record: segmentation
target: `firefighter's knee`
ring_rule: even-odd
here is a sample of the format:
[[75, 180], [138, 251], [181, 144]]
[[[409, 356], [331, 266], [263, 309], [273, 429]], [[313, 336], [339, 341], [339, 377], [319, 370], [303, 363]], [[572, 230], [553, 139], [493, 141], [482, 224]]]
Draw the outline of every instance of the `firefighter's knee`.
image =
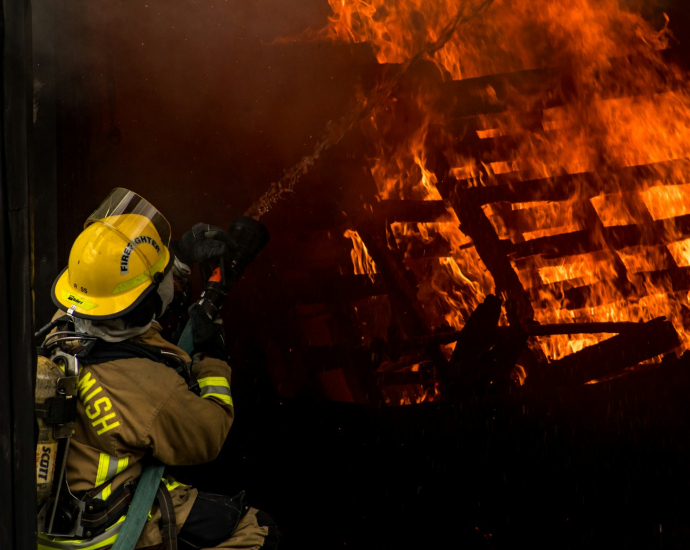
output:
[[277, 527], [273, 520], [269, 515], [254, 508], [250, 508], [248, 512], [244, 515], [238, 524], [231, 538], [219, 545], [217, 548], [238, 549], [260, 548], [263, 550], [274, 550], [278, 547], [279, 535]]
[[257, 511], [256, 516], [257, 522], [260, 527], [268, 527], [268, 532], [261, 547], [262, 549], [273, 550], [278, 547], [279, 537], [279, 533], [277, 525], [274, 521], [273, 518], [263, 511]]

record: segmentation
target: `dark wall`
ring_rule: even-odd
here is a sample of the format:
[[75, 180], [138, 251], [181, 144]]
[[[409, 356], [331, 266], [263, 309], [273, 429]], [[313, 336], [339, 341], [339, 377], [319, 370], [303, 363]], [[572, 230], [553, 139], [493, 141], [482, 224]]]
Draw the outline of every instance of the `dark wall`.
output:
[[187, 0], [172, 3], [158, 0], [135, 6], [102, 1], [88, 2], [63, 2], [58, 25], [59, 167], [63, 221], [61, 231], [60, 263], [66, 262], [67, 243], [76, 233], [83, 218], [111, 187], [122, 186], [139, 191], [168, 216], [177, 235], [196, 221], [203, 220], [224, 225], [241, 212], [286, 168], [308, 152], [328, 120], [339, 116], [354, 97], [354, 86], [361, 80], [362, 64], [374, 63], [370, 55], [350, 55], [350, 50], [322, 44], [296, 45], [271, 45], [276, 38], [297, 34], [307, 27], [323, 27], [329, 10], [327, 3], [317, 0], [201, 3]]

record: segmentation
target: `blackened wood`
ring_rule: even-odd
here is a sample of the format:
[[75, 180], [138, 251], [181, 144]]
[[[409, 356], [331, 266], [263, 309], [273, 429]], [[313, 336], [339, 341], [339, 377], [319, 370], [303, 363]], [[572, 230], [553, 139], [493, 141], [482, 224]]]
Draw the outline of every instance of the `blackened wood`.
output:
[[[432, 333], [431, 327], [426, 319], [423, 307], [417, 296], [417, 283], [414, 274], [406, 269], [400, 252], [391, 250], [388, 244], [384, 225], [370, 219], [363, 219], [357, 227], [359, 233], [378, 269], [386, 278], [391, 291], [389, 295], [394, 316], [399, 315], [404, 318], [397, 321], [407, 321], [412, 325], [418, 336], [426, 336]], [[440, 380], [445, 380], [448, 370], [447, 361], [438, 345], [428, 345], [428, 353], [438, 372]]]
[[547, 365], [543, 365], [529, 374], [526, 383], [530, 388], [539, 388], [556, 387], [581, 384], [613, 374], [624, 369], [672, 350], [680, 344], [679, 336], [672, 324], [662, 317], [639, 325], [636, 329], [626, 331], [618, 335]]
[[[400, 246], [405, 252], [405, 256], [408, 262], [416, 260], [421, 261], [436, 258], [442, 258], [452, 256], [452, 247], [448, 240], [441, 234], [433, 234], [427, 242], [417, 237], [402, 237]], [[472, 244], [467, 246], [473, 246]]]
[[450, 217], [448, 211], [448, 207], [444, 201], [426, 201], [404, 200], [384, 200], [374, 204], [373, 207], [375, 217], [388, 223], [401, 222], [407, 222], [430, 223], [438, 222]]
[[390, 386], [414, 384], [426, 386], [432, 386], [435, 380], [433, 370], [429, 369], [421, 368], [417, 371], [380, 373], [377, 377], [377, 383], [381, 386]]
[[[485, 114], [500, 113], [510, 109], [521, 111], [537, 107], [546, 108], [564, 105], [570, 101], [575, 91], [572, 84], [572, 72], [567, 69], [557, 69], [545, 68], [471, 78], [444, 83], [440, 88], [440, 95], [434, 107], [449, 118], [475, 116]], [[637, 87], [633, 82], [627, 86], [611, 86], [609, 92], [601, 96], [601, 100], [634, 95], [657, 93], [682, 86], [682, 79], [677, 77], [670, 71], [663, 71], [663, 60], [670, 58], [670, 51], [660, 52], [660, 63], [641, 54], [611, 59], [609, 67], [598, 75], [599, 79], [613, 81], [622, 70], [629, 75], [630, 68], [643, 66], [656, 70], [662, 76], [653, 87], [642, 77]]]
[[438, 188], [442, 196], [450, 202], [460, 222], [460, 229], [471, 238], [481, 259], [493, 277], [498, 293], [506, 296], [511, 303], [506, 305], [511, 324], [523, 324], [534, 318], [534, 311], [527, 295], [508, 257], [510, 250], [510, 243], [499, 239], [493, 226], [484, 213], [480, 204], [474, 200], [473, 195], [463, 188], [450, 172], [450, 168], [444, 155], [437, 153], [431, 161], [433, 170], [439, 183]]
[[411, 314], [411, 318], [417, 330], [424, 334], [430, 333], [430, 327], [426, 321], [423, 308], [417, 297], [417, 283], [413, 273], [405, 268], [401, 254], [395, 253], [389, 248], [383, 224], [367, 221], [363, 221], [357, 226], [357, 230], [375, 263], [377, 268], [388, 281], [392, 292], [404, 302], [404, 314]]
[[451, 396], [460, 396], [468, 393], [477, 394], [484, 394], [491, 390], [497, 389], [504, 390], [510, 385], [510, 374], [527, 341], [527, 336], [518, 324], [504, 329], [499, 337], [498, 325], [503, 301], [495, 296], [489, 295], [474, 311], [460, 333], [450, 363]]
[[682, 184], [688, 181], [683, 175], [690, 177], [690, 159], [683, 158], [644, 165], [577, 174], [569, 174], [537, 179], [525, 179], [525, 175], [507, 174], [494, 176], [496, 185], [481, 187], [473, 187], [467, 191], [473, 200], [482, 205], [497, 202], [520, 203], [542, 201], [562, 201], [576, 196], [582, 201], [599, 195], [649, 187], [651, 183], [660, 180], [669, 184]]
[[[610, 281], [601, 281], [587, 285], [573, 287], [570, 282], [565, 281], [530, 289], [530, 292], [535, 305], [538, 309], [553, 308], [553, 301], [544, 299], [543, 294], [551, 296], [566, 309], [575, 310], [587, 307], [594, 307], [612, 303], [625, 298], [617, 291]], [[635, 295], [640, 298], [647, 295], [653, 290], [646, 283], [650, 283], [668, 293], [690, 291], [690, 267], [680, 267], [648, 272], [630, 273], [628, 277], [635, 289]]]
[[[449, 82], [442, 85], [440, 89], [440, 96], [435, 106], [438, 111], [445, 113], [447, 117], [452, 118], [463, 117], [502, 112], [510, 108], [523, 110], [528, 99], [541, 95], [546, 95], [550, 91], [560, 86], [563, 74], [557, 69], [536, 69], [538, 70], [525, 71], [472, 78]], [[487, 94], [487, 89], [492, 89], [495, 93]]]
[[621, 333], [638, 329], [640, 324], [632, 322], [604, 322], [598, 323], [595, 322], [591, 323], [564, 323], [558, 324], [532, 325], [525, 327], [526, 333], [530, 336], [571, 335], [574, 334], [616, 333]]
[[602, 244], [607, 243], [612, 250], [620, 250], [627, 247], [640, 246], [658, 246], [662, 247], [677, 241], [690, 237], [690, 214], [678, 217], [662, 220], [640, 220], [640, 224], [632, 224], [623, 226], [599, 227], [590, 227], [586, 229], [514, 243], [510, 257], [517, 260], [536, 255], [540, 255], [552, 258], [594, 252], [607, 248]]
[[488, 351], [496, 343], [498, 324], [501, 313], [502, 300], [493, 295], [489, 295], [471, 314], [458, 336], [457, 343], [451, 358], [452, 365], [466, 370], [477, 363], [480, 356]]
[[[607, 333], [616, 334], [637, 329], [641, 324], [637, 322], [594, 322], [590, 323], [533, 324], [527, 325], [523, 329], [528, 336], [541, 336], [587, 334]], [[441, 345], [457, 342], [462, 331], [450, 331], [422, 338], [405, 340], [400, 344], [404, 353], [415, 349], [421, 348], [430, 343]], [[497, 334], [501, 335], [506, 327], [498, 327]]]

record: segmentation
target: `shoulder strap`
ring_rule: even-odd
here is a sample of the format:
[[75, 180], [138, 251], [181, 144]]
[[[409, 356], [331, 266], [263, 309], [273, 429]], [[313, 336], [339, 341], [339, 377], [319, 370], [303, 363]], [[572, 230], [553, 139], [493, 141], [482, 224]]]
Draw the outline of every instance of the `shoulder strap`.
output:
[[82, 364], [89, 365], [124, 359], [135, 358], [142, 358], [149, 359], [156, 362], [163, 362], [163, 357], [160, 349], [154, 346], [142, 343], [134, 342], [128, 340], [113, 343], [98, 339], [86, 345], [84, 350], [78, 353], [77, 356]]

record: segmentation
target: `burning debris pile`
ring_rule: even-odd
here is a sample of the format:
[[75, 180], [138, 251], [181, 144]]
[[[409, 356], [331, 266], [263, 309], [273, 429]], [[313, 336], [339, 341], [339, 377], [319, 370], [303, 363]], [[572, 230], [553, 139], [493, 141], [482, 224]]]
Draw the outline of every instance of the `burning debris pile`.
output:
[[[580, 384], [659, 364], [683, 354], [690, 344], [690, 104], [687, 74], [666, 60], [673, 38], [667, 28], [655, 29], [638, 14], [624, 10], [617, 0], [494, 0], [483, 13], [458, 29], [443, 46], [413, 68], [384, 102], [373, 107], [359, 125], [370, 146], [364, 162], [372, 192], [358, 212], [348, 212], [348, 227], [339, 233], [352, 242], [352, 261], [357, 282], [347, 287], [363, 337], [357, 360], [365, 361], [374, 379], [367, 393], [391, 404], [419, 403], [470, 393], [504, 390], [512, 385], [547, 387]], [[457, 16], [458, 2], [329, 0], [334, 14], [317, 39], [370, 44], [385, 74], [437, 41], [449, 21]]]

